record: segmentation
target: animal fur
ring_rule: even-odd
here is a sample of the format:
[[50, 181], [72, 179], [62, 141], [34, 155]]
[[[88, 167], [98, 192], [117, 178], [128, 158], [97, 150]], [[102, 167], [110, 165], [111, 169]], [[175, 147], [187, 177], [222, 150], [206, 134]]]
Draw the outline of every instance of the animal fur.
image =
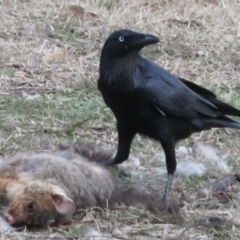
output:
[[96, 147], [88, 145], [79, 145], [77, 146], [61, 147], [53, 153], [24, 153], [18, 154], [12, 159], [3, 163], [0, 167], [0, 192], [10, 202], [7, 210], [4, 215], [6, 220], [12, 225], [36, 225], [47, 226], [53, 223], [68, 221], [76, 209], [97, 207], [113, 209], [120, 205], [134, 205], [141, 204], [151, 210], [161, 210], [162, 206], [160, 200], [160, 196], [132, 187], [125, 187], [120, 184], [115, 176], [106, 168], [97, 164], [99, 159], [102, 165], [105, 159], [111, 157], [113, 153], [104, 151]]

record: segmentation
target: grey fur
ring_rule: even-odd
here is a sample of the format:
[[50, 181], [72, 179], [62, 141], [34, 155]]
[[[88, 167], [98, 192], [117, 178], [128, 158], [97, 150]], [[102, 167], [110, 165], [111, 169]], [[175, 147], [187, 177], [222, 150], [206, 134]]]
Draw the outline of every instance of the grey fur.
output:
[[65, 154], [65, 158], [69, 156], [70, 160], [54, 154], [46, 153], [24, 153], [18, 154], [11, 160], [3, 163], [0, 168], [0, 173], [1, 177], [14, 175], [18, 172], [29, 172], [35, 181], [41, 179], [55, 182], [59, 185], [64, 188], [67, 194], [75, 203], [78, 208], [84, 208], [104, 205], [112, 196], [113, 191], [116, 187], [116, 179], [112, 176], [111, 172], [97, 164], [88, 161], [83, 157], [77, 154], [73, 155], [69, 149], [70, 156]]

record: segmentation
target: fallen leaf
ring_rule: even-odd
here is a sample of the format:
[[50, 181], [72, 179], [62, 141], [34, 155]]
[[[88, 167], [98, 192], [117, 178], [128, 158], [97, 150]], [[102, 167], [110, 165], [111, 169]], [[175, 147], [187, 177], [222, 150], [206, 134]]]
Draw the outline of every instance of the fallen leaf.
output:
[[98, 18], [99, 16], [91, 12], [84, 11], [86, 10], [82, 7], [78, 5], [70, 5], [69, 8], [69, 10], [74, 17], [78, 17], [82, 18], [86, 16], [87, 17]]
[[16, 71], [14, 74], [15, 77], [19, 77], [22, 78], [26, 77], [26, 73], [22, 71]]
[[51, 228], [61, 230], [59, 229], [64, 230], [65, 230], [69, 229], [72, 225], [73, 224], [73, 220], [69, 218], [70, 219], [62, 219], [62, 220], [58, 222], [52, 222], [54, 223], [50, 224]]
[[163, 224], [168, 223], [166, 221], [160, 218], [155, 217], [157, 216], [153, 216], [151, 217], [153, 218], [149, 219], [149, 223], [154, 224]]
[[200, 22], [195, 20], [190, 21], [188, 20], [184, 21], [176, 19], [170, 19], [166, 20], [167, 22], [171, 24], [171, 23], [176, 24], [186, 25], [190, 27], [191, 26], [195, 26], [193, 25], [198, 26], [202, 26], [204, 25]]
[[71, 59], [72, 59], [72, 57], [67, 51], [62, 49], [56, 48], [53, 52], [49, 52], [45, 54], [45, 56], [41, 59], [45, 62], [60, 62], [67, 61]]
[[51, 239], [62, 239], [62, 235], [60, 233], [56, 232], [57, 233], [50, 234], [49, 237]]
[[120, 229], [114, 229], [112, 233], [112, 236], [119, 239], [129, 239], [129, 238], [124, 232], [119, 230]]
[[184, 67], [180, 67], [179, 71], [179, 75], [183, 75], [184, 74], [192, 76], [197, 76], [197, 74], [192, 71], [189, 67], [183, 66]]
[[91, 223], [95, 222], [95, 218], [93, 214], [91, 213], [93, 212], [87, 212], [85, 216], [82, 220], [82, 222], [87, 222]]
[[81, 64], [84, 60], [89, 59], [96, 56], [97, 54], [97, 52], [92, 52], [86, 55], [82, 55], [79, 57], [79, 61]]
[[33, 100], [41, 97], [42, 96], [38, 94], [30, 95], [25, 92], [22, 92], [22, 97], [26, 100]]
[[215, 0], [207, 0], [205, 1], [209, 4], [216, 5], [216, 6], [220, 4], [218, 3], [221, 1]]

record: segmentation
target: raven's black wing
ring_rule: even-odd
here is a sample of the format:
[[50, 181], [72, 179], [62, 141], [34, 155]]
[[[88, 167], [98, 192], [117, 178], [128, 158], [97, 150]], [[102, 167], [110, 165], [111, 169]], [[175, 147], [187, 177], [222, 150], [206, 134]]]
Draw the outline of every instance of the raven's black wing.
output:
[[212, 117], [218, 117], [218, 110], [216, 106], [212, 103], [200, 95], [189, 88], [181, 81], [169, 72], [156, 64], [144, 58], [140, 58], [138, 63], [139, 71], [139, 76], [141, 84], [138, 88], [139, 91], [146, 96], [149, 100], [159, 111], [163, 113], [186, 118], [193, 118], [200, 114]]

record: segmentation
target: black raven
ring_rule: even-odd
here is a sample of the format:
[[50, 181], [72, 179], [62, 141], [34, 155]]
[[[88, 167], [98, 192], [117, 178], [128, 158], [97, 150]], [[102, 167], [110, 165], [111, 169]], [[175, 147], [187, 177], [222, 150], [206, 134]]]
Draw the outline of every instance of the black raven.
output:
[[112, 33], [107, 39], [102, 49], [100, 61], [100, 76], [98, 80], [98, 87], [107, 106], [111, 109], [115, 116], [117, 122], [118, 140], [118, 149], [115, 157], [106, 164], [110, 165], [119, 164], [128, 159], [132, 140], [137, 132], [160, 142], [165, 154], [168, 174], [168, 178], [162, 200], [165, 204], [169, 203], [169, 197], [174, 173], [176, 169], [175, 144], [179, 140], [188, 138], [192, 133], [210, 129], [216, 127], [222, 128], [226, 127], [240, 129], [240, 124], [224, 115], [240, 116], [239, 110], [217, 99], [215, 94], [210, 91], [184, 79], [176, 77], [169, 72], [153, 62], [143, 57], [139, 54], [140, 50], [145, 46], [159, 42], [159, 38], [152, 35], [139, 33], [129, 30], [120, 30]]

